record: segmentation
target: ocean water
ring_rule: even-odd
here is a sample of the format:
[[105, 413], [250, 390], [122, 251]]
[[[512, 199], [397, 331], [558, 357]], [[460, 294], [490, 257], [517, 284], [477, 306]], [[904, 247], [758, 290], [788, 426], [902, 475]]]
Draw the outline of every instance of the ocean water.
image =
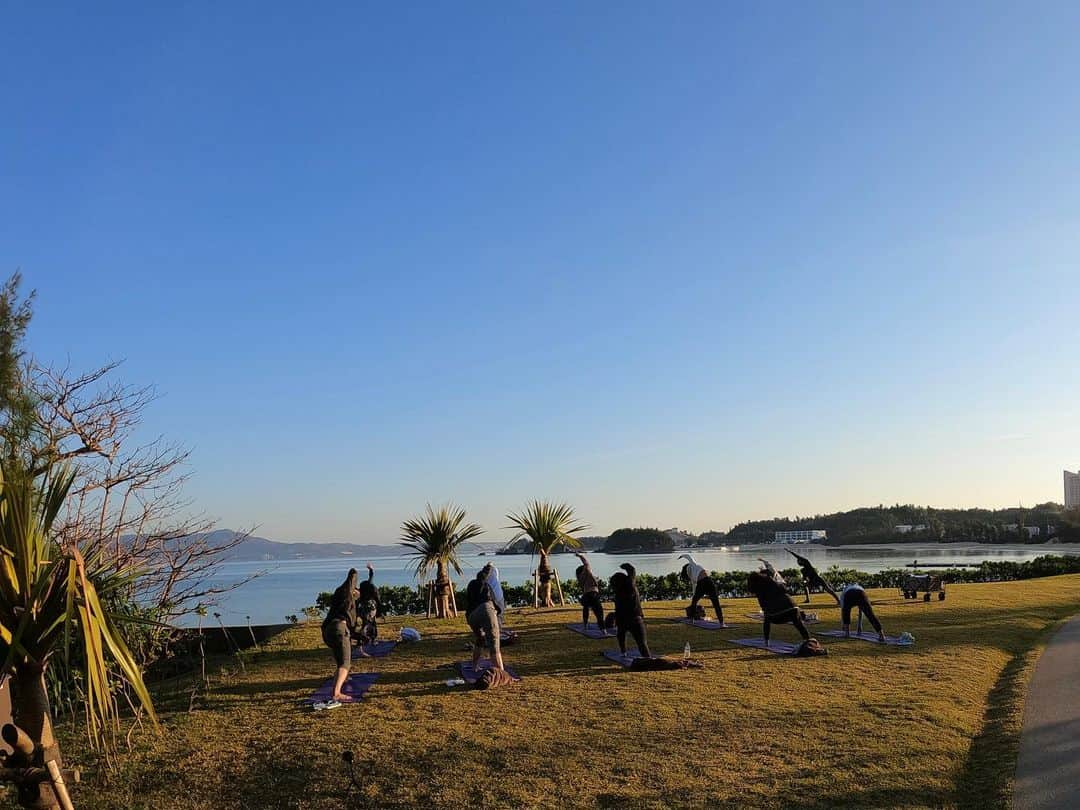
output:
[[[257, 562], [232, 562], [219, 565], [212, 582], [224, 586], [258, 573], [258, 577], [224, 596], [213, 610], [220, 613], [225, 624], [244, 624], [249, 616], [253, 624], [283, 623], [288, 614], [299, 614], [303, 607], [313, 604], [318, 593], [331, 590], [343, 581], [350, 567], [356, 567], [364, 575], [363, 565], [369, 560], [352, 557]], [[794, 547], [821, 569], [836, 566], [872, 572], [901, 567], [917, 559], [920, 563], [978, 563], [984, 560], [1005, 561], [1027, 561], [1046, 554], [1080, 554], [1080, 545], [1040, 545], [914, 544], [901, 546]], [[794, 567], [795, 562], [782, 545], [749, 545], [727, 550], [712, 549], [693, 552], [696, 560], [710, 571], [748, 571], [760, 566], [759, 556], [780, 569]], [[455, 583], [462, 583], [489, 561], [499, 568], [500, 579], [515, 585], [529, 582], [537, 559], [528, 555], [497, 555], [461, 554], [463, 576], [453, 576]], [[595, 573], [607, 577], [623, 562], [631, 562], [640, 573], [664, 574], [678, 570], [683, 563], [678, 553], [609, 555], [595, 552], [588, 555]], [[417, 586], [410, 559], [401, 556], [371, 557], [376, 573], [375, 584]], [[552, 561], [562, 579], [572, 578], [579, 561], [571, 554], [552, 555]]]

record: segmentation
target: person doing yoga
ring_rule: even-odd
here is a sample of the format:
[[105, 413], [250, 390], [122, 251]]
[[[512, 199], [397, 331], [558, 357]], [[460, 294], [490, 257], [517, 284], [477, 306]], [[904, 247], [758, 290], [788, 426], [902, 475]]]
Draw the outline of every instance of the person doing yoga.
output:
[[368, 572], [368, 578], [357, 585], [357, 596], [356, 601], [359, 631], [355, 634], [360, 646], [360, 655], [366, 657], [367, 653], [363, 651], [363, 644], [372, 644], [377, 640], [378, 634], [377, 619], [382, 617], [384, 613], [379, 597], [378, 589], [373, 582], [375, 572], [370, 562], [366, 565]]
[[810, 592], [812, 588], [819, 588], [831, 595], [839, 605], [840, 599], [834, 589], [823, 579], [809, 560], [788, 549], [788, 553], [792, 554], [795, 558], [802, 571], [803, 581], [805, 592], [805, 604], [810, 602]]
[[761, 572], [751, 572], [748, 578], [748, 590], [756, 597], [763, 615], [763, 635], [765, 646], [769, 647], [771, 625], [791, 623], [800, 634], [804, 640], [810, 640], [810, 635], [801, 618], [794, 602], [784, 589], [771, 578]]
[[840, 600], [842, 627], [846, 637], [850, 636], [850, 623], [852, 608], [858, 608], [861, 616], [865, 616], [877, 632], [880, 640], [884, 642], [885, 636], [882, 627], [874, 612], [870, 601], [861, 585], [854, 584], [846, 587], [842, 592]]
[[583, 629], [587, 629], [590, 610], [595, 614], [598, 629], [603, 632], [605, 628], [604, 619], [604, 612], [599, 591], [599, 585], [587, 559], [581, 552], [576, 555], [582, 563], [575, 571], [576, 578], [581, 590], [582, 621]]
[[718, 590], [715, 582], [704, 568], [696, 562], [690, 554], [682, 554], [679, 558], [689, 561], [682, 567], [680, 574], [682, 579], [694, 588], [688, 615], [693, 616], [693, 610], [697, 605], [698, 601], [707, 595], [715, 611], [718, 623], [723, 624], [723, 612], [720, 604]]
[[646, 630], [639, 595], [636, 584], [636, 571], [630, 563], [624, 563], [618, 567], [624, 570], [615, 572], [609, 579], [614, 598], [614, 612], [618, 643], [622, 654], [626, 656], [626, 635], [628, 631], [635, 640], [640, 656], [647, 658], [651, 657], [646, 638]]
[[489, 564], [483, 567], [473, 580], [469, 582], [466, 593], [467, 599], [467, 622], [474, 634], [472, 663], [475, 671], [477, 667], [482, 653], [486, 647], [493, 665], [498, 669], [504, 669], [503, 658], [501, 652], [499, 614], [501, 610], [494, 601], [487, 579], [493, 567]]
[[351, 659], [351, 638], [359, 630], [356, 603], [358, 594], [356, 569], [350, 569], [344, 582], [336, 588], [332, 595], [327, 615], [322, 624], [321, 631], [324, 642], [331, 650], [335, 658], [336, 670], [331, 700], [337, 703], [351, 701], [350, 697], [343, 694], [341, 690], [349, 674]]
[[786, 582], [780, 572], [776, 570], [772, 564], [763, 558], [758, 558], [763, 564], [763, 572], [772, 579], [779, 585], [786, 588]]

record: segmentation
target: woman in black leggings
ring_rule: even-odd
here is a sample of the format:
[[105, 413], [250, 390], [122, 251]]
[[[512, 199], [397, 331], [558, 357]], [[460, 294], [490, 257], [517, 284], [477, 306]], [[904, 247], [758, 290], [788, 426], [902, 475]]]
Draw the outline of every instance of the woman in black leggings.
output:
[[866, 617], [877, 632], [880, 640], [884, 642], [885, 636], [882, 627], [873, 610], [871, 603], [862, 586], [855, 584], [845, 588], [840, 597], [842, 626], [846, 638], [850, 633], [850, 625], [851, 613], [854, 608], [858, 608], [861, 615]]
[[604, 612], [599, 592], [599, 585], [587, 559], [583, 554], [577, 552], [576, 556], [580, 559], [582, 564], [575, 571], [576, 578], [581, 590], [582, 623], [583, 629], [587, 629], [589, 614], [591, 610], [595, 615], [598, 629], [602, 632], [604, 631]]
[[763, 634], [766, 648], [769, 644], [771, 625], [791, 623], [800, 634], [804, 640], [810, 640], [810, 635], [800, 617], [798, 608], [782, 586], [778, 585], [773, 579], [758, 572], [752, 572], [748, 578], [748, 589], [756, 597], [764, 617], [763, 624]]
[[622, 655], [626, 655], [626, 635], [628, 631], [634, 639], [641, 656], [647, 658], [651, 657], [646, 638], [645, 623], [636, 584], [636, 571], [631, 564], [625, 563], [619, 566], [623, 571], [614, 572], [609, 581], [614, 595], [614, 611], [618, 642]]

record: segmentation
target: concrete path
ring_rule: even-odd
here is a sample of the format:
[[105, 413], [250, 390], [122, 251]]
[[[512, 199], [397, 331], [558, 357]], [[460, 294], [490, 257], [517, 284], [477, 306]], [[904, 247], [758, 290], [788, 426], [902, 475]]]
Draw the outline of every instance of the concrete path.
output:
[[1037, 663], [1026, 699], [1014, 790], [1014, 810], [1049, 810], [1053, 808], [1080, 808], [1080, 615], [1068, 621], [1051, 639]]

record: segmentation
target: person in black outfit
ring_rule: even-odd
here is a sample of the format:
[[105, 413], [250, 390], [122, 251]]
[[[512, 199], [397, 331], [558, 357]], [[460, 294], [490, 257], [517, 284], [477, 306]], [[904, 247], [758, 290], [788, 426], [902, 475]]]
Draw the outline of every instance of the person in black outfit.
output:
[[802, 571], [803, 580], [805, 592], [805, 603], [810, 603], [810, 590], [813, 588], [819, 588], [831, 595], [839, 605], [840, 599], [835, 591], [821, 576], [809, 560], [788, 549], [788, 553], [792, 554], [795, 558]]
[[647, 658], [651, 657], [646, 638], [646, 629], [638, 591], [636, 585], [636, 571], [631, 564], [625, 563], [619, 566], [624, 571], [618, 571], [611, 576], [609, 581], [614, 597], [614, 611], [618, 642], [622, 654], [626, 656], [626, 633], [630, 633], [636, 642], [640, 655]]
[[342, 703], [351, 699], [340, 691], [348, 677], [351, 660], [351, 638], [357, 630], [357, 613], [356, 609], [357, 587], [357, 569], [350, 569], [345, 581], [336, 588], [332, 596], [328, 613], [322, 624], [322, 638], [333, 653], [337, 669], [335, 677], [332, 699]]
[[778, 585], [773, 579], [758, 572], [751, 572], [748, 578], [748, 590], [756, 597], [764, 617], [763, 624], [763, 635], [766, 647], [769, 647], [771, 625], [791, 623], [800, 634], [805, 641], [810, 639], [809, 633], [801, 619], [798, 608], [782, 586]]
[[375, 572], [370, 562], [367, 563], [368, 577], [366, 581], [361, 581], [357, 587], [357, 605], [358, 623], [360, 628], [357, 640], [361, 644], [360, 654], [366, 656], [362, 645], [374, 643], [378, 636], [377, 619], [384, 615], [377, 588], [373, 582]]
[[862, 586], [856, 584], [847, 586], [842, 593], [840, 601], [842, 626], [845, 637], [850, 636], [850, 622], [852, 610], [857, 607], [860, 611], [860, 615], [866, 616], [878, 634], [879, 640], [884, 641], [885, 637], [882, 627], [873, 610], [871, 603]]
[[701, 599], [707, 597], [710, 601], [716, 614], [718, 623], [723, 625], [723, 612], [720, 603], [717, 585], [704, 567], [697, 563], [691, 555], [685, 554], [679, 557], [689, 561], [682, 568], [680, 572], [681, 579], [694, 587], [690, 607], [687, 613], [689, 618], [695, 618], [695, 609]]
[[466, 592], [467, 603], [466, 608], [467, 622], [474, 633], [473, 650], [473, 670], [478, 666], [482, 651], [487, 648], [494, 666], [498, 669], [504, 669], [501, 646], [499, 615], [502, 610], [494, 600], [487, 579], [491, 572], [491, 564], [484, 566], [473, 580], [469, 582]]

